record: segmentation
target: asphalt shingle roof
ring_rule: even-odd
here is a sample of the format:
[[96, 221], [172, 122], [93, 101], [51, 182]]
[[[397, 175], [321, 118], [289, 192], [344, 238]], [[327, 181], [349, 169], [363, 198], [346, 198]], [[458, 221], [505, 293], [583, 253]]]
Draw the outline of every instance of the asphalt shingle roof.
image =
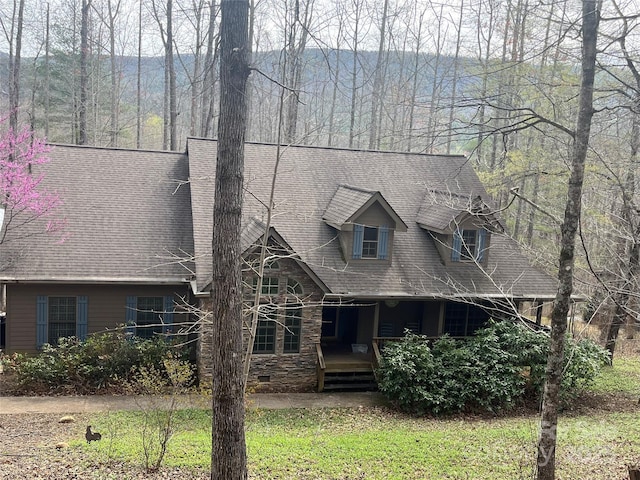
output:
[[[153, 151], [143, 151], [61, 145], [53, 145], [49, 163], [34, 167], [35, 174], [44, 173], [42, 187], [58, 192], [63, 204], [56, 208], [53, 216], [66, 222], [61, 243], [58, 235], [39, 235], [6, 242], [0, 246], [0, 260], [16, 259], [0, 273], [0, 279], [11, 280], [105, 282], [178, 283], [190, 278], [193, 265], [188, 261], [179, 261], [193, 252], [193, 238], [189, 187], [180, 183], [188, 178], [188, 162], [185, 154]], [[26, 230], [20, 230], [20, 236], [24, 237]]]
[[[476, 265], [462, 262], [445, 268], [431, 236], [418, 222], [425, 221], [425, 195], [430, 191], [450, 192], [464, 198], [489, 197], [465, 157], [365, 151], [299, 146], [283, 149], [277, 180], [272, 225], [287, 243], [334, 294], [359, 297], [414, 296], [424, 298], [451, 296], [513, 296], [518, 298], [551, 297], [555, 294], [555, 281], [546, 274], [532, 267], [515, 242], [505, 236], [493, 233], [486, 271], [481, 271]], [[379, 192], [409, 227], [406, 232], [395, 232], [392, 264], [374, 261], [349, 262], [341, 253], [337, 230], [323, 221], [328, 209], [335, 220], [343, 219], [356, 206], [329, 207], [341, 185], [348, 185], [351, 192], [362, 191], [354, 200], [359, 205], [368, 192]], [[210, 253], [215, 176], [216, 144], [214, 140], [188, 139], [191, 195], [193, 211], [196, 270], [199, 288], [203, 288], [211, 275], [211, 260]], [[245, 147], [245, 195], [243, 215], [243, 231], [255, 235], [255, 228], [265, 220], [276, 153], [275, 145], [247, 143]]]
[[[424, 225], [442, 225], [453, 211], [425, 201], [430, 191], [450, 192], [464, 198], [489, 198], [465, 157], [364, 151], [298, 146], [284, 148], [277, 177], [272, 226], [285, 243], [298, 255], [331, 294], [367, 298], [385, 297], [512, 296], [518, 298], [550, 298], [555, 294], [556, 281], [530, 265], [516, 244], [506, 236], [493, 233], [485, 273], [473, 264], [461, 262], [445, 268], [432, 237]], [[50, 152], [51, 162], [35, 168], [45, 174], [43, 186], [59, 193], [64, 203], [56, 211], [56, 217], [66, 219], [65, 241], [58, 244], [56, 236], [38, 235], [0, 244], [0, 265], [7, 265], [7, 258], [16, 260], [0, 272], [0, 280], [36, 281], [177, 283], [189, 281], [195, 272], [198, 290], [204, 289], [212, 274], [211, 243], [217, 143], [212, 140], [188, 139], [188, 154], [58, 145]], [[395, 231], [392, 262], [364, 261], [351, 262], [342, 254], [337, 230], [322, 220], [328, 214], [336, 221], [345, 218], [378, 192], [409, 228]], [[245, 192], [242, 237], [243, 249], [253, 244], [264, 230], [276, 149], [274, 145], [248, 143], [245, 147]], [[330, 207], [339, 195], [341, 202]]]

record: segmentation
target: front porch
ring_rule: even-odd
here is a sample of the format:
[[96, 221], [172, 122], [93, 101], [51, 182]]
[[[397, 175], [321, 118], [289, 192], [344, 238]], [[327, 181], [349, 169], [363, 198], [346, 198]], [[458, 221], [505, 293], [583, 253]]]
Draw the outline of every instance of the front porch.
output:
[[385, 342], [401, 340], [407, 330], [422, 335], [429, 339], [435, 339], [446, 333], [453, 337], [462, 337], [470, 335], [478, 328], [484, 325], [488, 318], [488, 313], [478, 306], [437, 300], [415, 301], [363, 301], [338, 305], [324, 305], [322, 312], [322, 328], [320, 342], [316, 344], [317, 391], [321, 392], [328, 390], [375, 390], [377, 386], [375, 371], [381, 360], [381, 351]]

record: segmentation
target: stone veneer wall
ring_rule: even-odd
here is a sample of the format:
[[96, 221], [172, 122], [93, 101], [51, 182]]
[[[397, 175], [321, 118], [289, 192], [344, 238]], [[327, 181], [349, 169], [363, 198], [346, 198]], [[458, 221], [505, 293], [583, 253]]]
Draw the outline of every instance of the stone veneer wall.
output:
[[[283, 304], [288, 301], [303, 304], [302, 315], [300, 349], [299, 353], [283, 353], [284, 328], [280, 324], [276, 326], [276, 343], [275, 354], [253, 354], [247, 388], [259, 391], [309, 391], [315, 388], [317, 383], [316, 368], [317, 361], [316, 344], [320, 342], [322, 321], [322, 308], [321, 304], [323, 293], [316, 284], [299, 265], [295, 260], [288, 258], [278, 260], [279, 269], [275, 270], [265, 270], [264, 277], [279, 277], [279, 294], [270, 298], [273, 304]], [[201, 335], [198, 347], [198, 371], [201, 384], [211, 383], [211, 323], [204, 323], [201, 328]], [[287, 281], [290, 277], [300, 283], [304, 293], [298, 298], [287, 294]], [[210, 311], [210, 298], [201, 300], [201, 308]], [[243, 278], [245, 285], [251, 285], [254, 276], [249, 274]], [[252, 301], [251, 290], [246, 289], [245, 301]], [[243, 334], [246, 343], [248, 336], [248, 330], [244, 329]]]

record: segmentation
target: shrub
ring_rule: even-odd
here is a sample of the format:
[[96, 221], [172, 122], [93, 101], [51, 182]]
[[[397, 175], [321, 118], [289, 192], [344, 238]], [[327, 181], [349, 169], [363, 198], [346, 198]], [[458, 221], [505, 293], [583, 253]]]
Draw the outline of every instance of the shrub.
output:
[[[37, 392], [71, 392], [83, 394], [96, 392], [106, 389], [122, 389], [127, 385], [140, 367], [152, 368], [161, 373], [158, 382], [169, 379], [164, 366], [165, 360], [175, 354], [176, 348], [171, 342], [162, 337], [150, 339], [128, 338], [121, 332], [106, 332], [90, 336], [85, 342], [73, 337], [61, 339], [56, 347], [46, 344], [37, 356], [16, 356], [12, 365], [19, 387], [24, 391]], [[181, 350], [178, 355], [186, 355]]]
[[[478, 331], [474, 337], [456, 341], [447, 337], [440, 338], [430, 346], [426, 337], [407, 333], [403, 341], [387, 344], [383, 351], [383, 361], [377, 372], [380, 390], [402, 410], [419, 414], [430, 412], [436, 414], [473, 410], [495, 411], [509, 408], [528, 396], [539, 399], [543, 388], [548, 348], [548, 335], [543, 332], [536, 332], [519, 323], [502, 321]], [[576, 341], [568, 336], [565, 351], [565, 369], [562, 388], [563, 399], [567, 400], [574, 397], [594, 380], [607, 359], [606, 351], [589, 340]]]

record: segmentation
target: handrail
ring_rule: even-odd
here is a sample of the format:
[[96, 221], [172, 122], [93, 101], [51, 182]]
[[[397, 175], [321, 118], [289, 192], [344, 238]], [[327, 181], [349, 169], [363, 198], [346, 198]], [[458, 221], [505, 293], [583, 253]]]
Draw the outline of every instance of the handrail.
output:
[[372, 342], [372, 346], [374, 365], [374, 370], [378, 368], [380, 366], [382, 358], [377, 339], [374, 338]]
[[322, 350], [321, 344], [316, 342], [316, 351], [318, 360], [316, 369], [317, 371], [317, 384], [318, 392], [322, 392], [324, 389], [325, 372], [326, 366], [324, 356]]
[[324, 357], [321, 345], [320, 343], [316, 343], [316, 350], [318, 359], [318, 363], [319, 367], [323, 370], [327, 369], [326, 368]]

